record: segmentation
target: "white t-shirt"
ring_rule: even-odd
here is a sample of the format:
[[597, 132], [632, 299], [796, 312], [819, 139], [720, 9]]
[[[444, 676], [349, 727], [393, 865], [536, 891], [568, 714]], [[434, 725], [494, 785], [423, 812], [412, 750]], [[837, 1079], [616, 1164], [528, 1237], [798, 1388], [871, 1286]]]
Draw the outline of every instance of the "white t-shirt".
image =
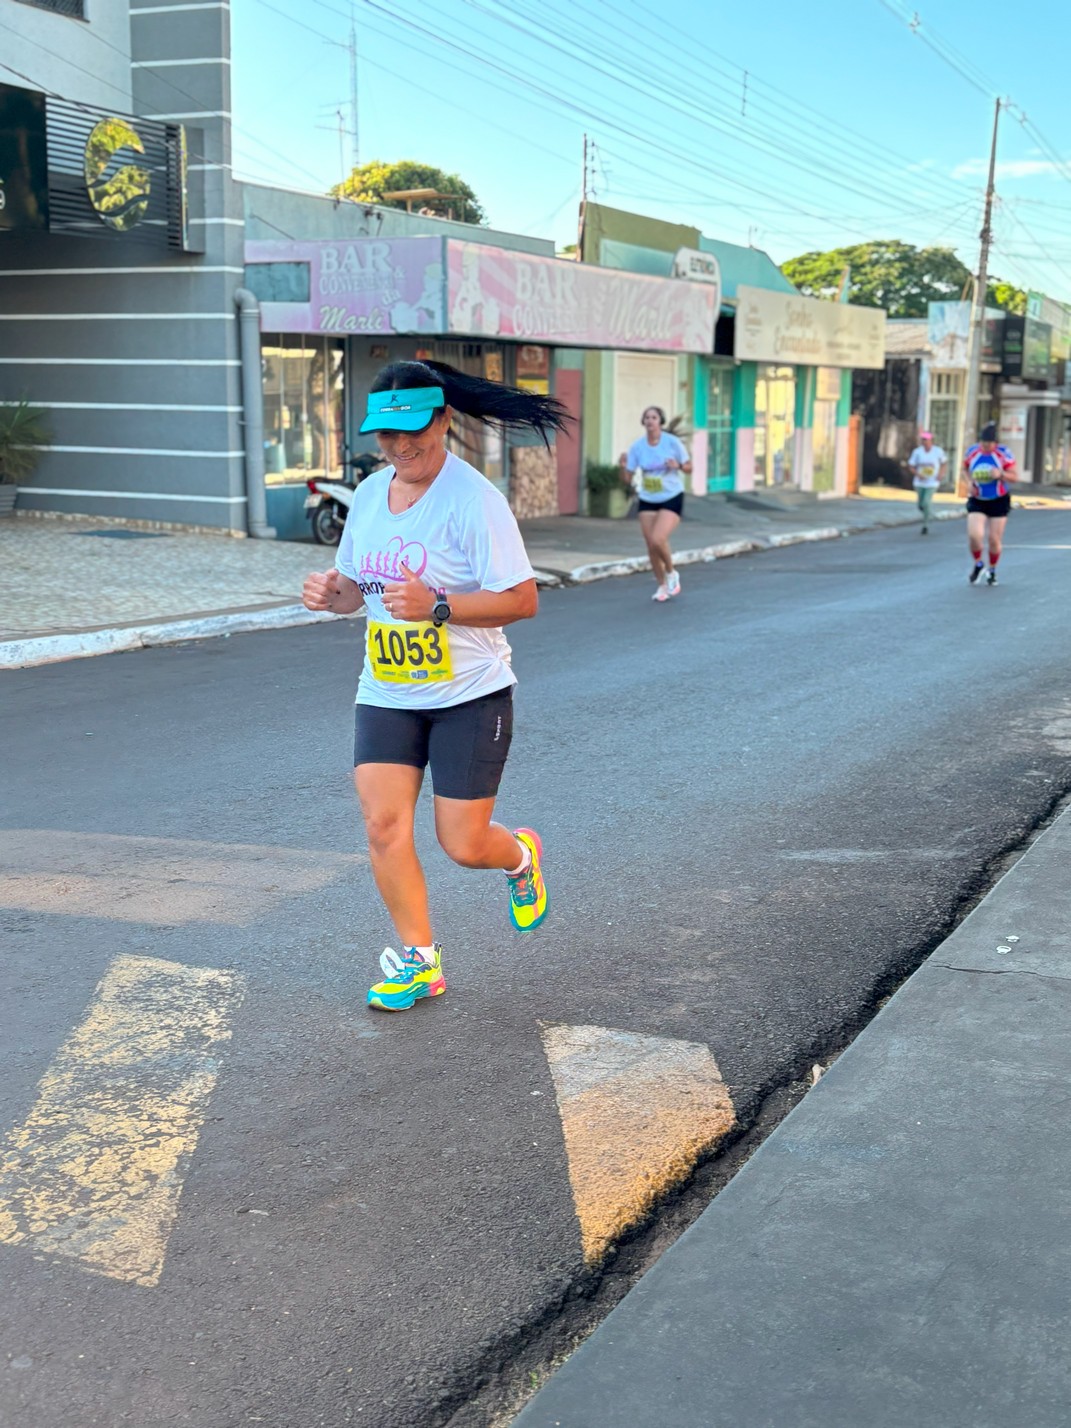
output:
[[947, 458], [943, 450], [935, 445], [928, 452], [920, 445], [912, 453], [908, 464], [914, 471], [913, 486], [917, 489], [933, 489], [939, 486], [941, 466], [946, 462]]
[[[450, 595], [482, 591], [502, 592], [535, 577], [514, 516], [502, 494], [476, 469], [450, 452], [434, 482], [411, 508], [396, 514], [389, 510], [388, 491], [395, 469], [391, 466], [372, 474], [358, 486], [340, 541], [335, 568], [359, 585], [370, 621], [403, 624], [388, 613], [382, 599], [386, 583], [403, 580], [402, 567], [406, 564], [427, 586]], [[475, 628], [449, 623], [440, 632], [448, 638], [453, 678], [420, 684], [388, 682], [374, 677], [367, 647], [356, 702], [383, 707], [419, 709], [443, 708], [474, 699], [514, 684], [510, 647], [500, 628]]]
[[668, 457], [682, 464], [688, 460], [688, 454], [682, 442], [675, 435], [662, 431], [659, 442], [655, 445], [650, 444], [645, 436], [633, 442], [628, 451], [627, 459], [629, 470], [634, 472], [640, 470], [641, 476], [638, 494], [642, 500], [653, 502], [665, 502], [684, 491], [682, 472], [678, 469], [667, 470], [665, 464]]

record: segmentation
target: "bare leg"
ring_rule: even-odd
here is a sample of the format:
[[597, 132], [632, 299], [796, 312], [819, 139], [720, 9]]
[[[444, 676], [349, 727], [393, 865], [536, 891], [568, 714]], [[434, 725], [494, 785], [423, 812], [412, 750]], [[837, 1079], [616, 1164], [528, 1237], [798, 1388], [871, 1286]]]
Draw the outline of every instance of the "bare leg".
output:
[[660, 585], [665, 583], [666, 565], [663, 555], [661, 546], [655, 539], [654, 533], [656, 525], [662, 513], [650, 511], [641, 511], [639, 515], [640, 526], [644, 537], [656, 583]]
[[976, 562], [981, 560], [986, 538], [986, 532], [987, 518], [982, 512], [973, 511], [968, 513], [967, 522], [967, 533], [968, 543], [972, 556]]
[[1002, 551], [1003, 534], [1007, 523], [1007, 517], [989, 519], [988, 527], [988, 546], [990, 565], [995, 565], [999, 559]]
[[669, 543], [672, 534], [680, 522], [680, 518], [675, 512], [669, 511], [656, 512], [652, 534], [652, 539], [657, 549], [664, 568], [667, 573], [674, 570], [673, 558]]
[[355, 770], [355, 783], [366, 827], [373, 875], [384, 903], [404, 946], [430, 946], [433, 942], [425, 878], [416, 852], [414, 838], [414, 814], [424, 772], [405, 764], [359, 764]]
[[440, 845], [451, 859], [462, 867], [511, 871], [521, 864], [524, 853], [517, 839], [502, 825], [491, 821], [495, 799], [458, 800], [435, 796], [435, 826]]

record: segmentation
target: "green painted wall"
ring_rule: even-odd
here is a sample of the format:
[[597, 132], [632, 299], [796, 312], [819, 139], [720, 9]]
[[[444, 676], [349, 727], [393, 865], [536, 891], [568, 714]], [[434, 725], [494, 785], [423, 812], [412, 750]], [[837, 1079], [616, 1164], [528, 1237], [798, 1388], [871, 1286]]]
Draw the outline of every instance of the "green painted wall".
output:
[[582, 257], [585, 262], [601, 262], [601, 245], [604, 238], [670, 253], [682, 247], [698, 248], [701, 234], [698, 229], [687, 225], [674, 224], [590, 202], [585, 209], [584, 240]]

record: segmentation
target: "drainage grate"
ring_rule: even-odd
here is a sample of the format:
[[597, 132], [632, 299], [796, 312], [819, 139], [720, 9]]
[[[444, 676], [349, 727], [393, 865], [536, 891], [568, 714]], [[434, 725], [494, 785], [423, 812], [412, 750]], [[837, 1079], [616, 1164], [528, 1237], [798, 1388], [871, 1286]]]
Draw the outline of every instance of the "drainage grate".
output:
[[81, 532], [77, 533], [84, 536], [127, 540], [169, 538], [167, 533], [146, 532], [121, 529], [107, 530]]

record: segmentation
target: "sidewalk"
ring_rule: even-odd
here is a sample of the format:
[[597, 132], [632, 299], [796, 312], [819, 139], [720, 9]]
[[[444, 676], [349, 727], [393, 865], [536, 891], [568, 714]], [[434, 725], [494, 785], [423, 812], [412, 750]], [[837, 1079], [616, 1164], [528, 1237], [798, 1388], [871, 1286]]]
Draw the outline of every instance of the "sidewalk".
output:
[[[233, 632], [323, 620], [299, 606], [300, 589], [306, 573], [328, 567], [335, 552], [311, 543], [245, 540], [219, 536], [136, 528], [94, 518], [44, 519], [21, 517], [0, 521], [0, 669]], [[882, 526], [916, 523], [919, 515], [909, 493], [882, 491], [880, 498], [801, 499], [789, 509], [719, 497], [690, 497], [674, 543], [682, 565], [808, 540], [832, 538]], [[649, 568], [637, 521], [555, 516], [521, 523], [529, 554], [543, 584], [579, 583]], [[950, 499], [940, 518], [962, 514], [962, 503]]]
[[1065, 1118], [1071, 1062], [1071, 818], [1069, 811], [1042, 835], [944, 944], [901, 989], [705, 1211], [516, 1419], [516, 1428], [951, 1428], [1064, 1428], [1071, 1413], [1071, 1341], [1067, 1333], [1071, 1267], [1071, 1138]]

